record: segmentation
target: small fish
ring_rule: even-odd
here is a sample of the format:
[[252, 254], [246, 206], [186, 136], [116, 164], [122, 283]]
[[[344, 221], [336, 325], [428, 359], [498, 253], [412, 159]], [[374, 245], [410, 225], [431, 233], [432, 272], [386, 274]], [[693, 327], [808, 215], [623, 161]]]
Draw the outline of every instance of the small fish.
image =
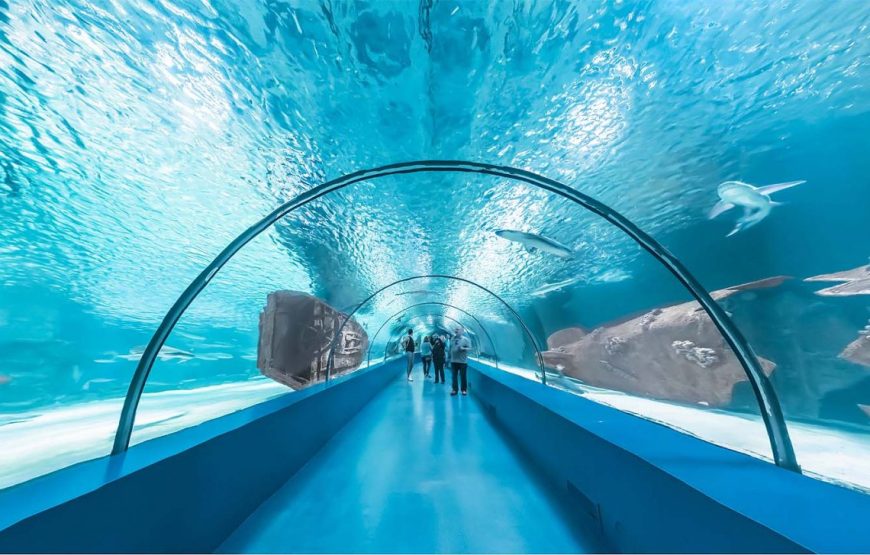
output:
[[530, 293], [531, 296], [542, 297], [550, 293], [561, 289], [565, 287], [576, 283], [580, 281], [580, 277], [575, 277], [551, 284], [547, 284], [537, 289]]
[[109, 378], [97, 378], [86, 381], [81, 388], [86, 391], [89, 391], [92, 384], [101, 384], [114, 382], [116, 380]]
[[0, 375], [0, 385], [4, 385], [10, 383], [12, 380], [11, 376], [5, 375]]
[[[175, 360], [182, 363], [195, 357], [196, 356], [192, 353], [166, 345], [164, 345], [158, 353], [157, 359], [161, 361], [171, 361]], [[118, 355], [114, 358], [134, 361], [139, 361], [144, 353], [144, 347], [138, 347], [131, 350], [128, 354], [122, 355]]]
[[409, 291], [399, 292], [395, 293], [396, 296], [411, 295], [419, 295], [434, 294], [438, 294], [434, 291], [428, 290], [413, 290]]
[[719, 185], [717, 192], [720, 199], [709, 212], [708, 217], [712, 219], [737, 206], [743, 207], [744, 214], [737, 220], [735, 228], [726, 236], [731, 236], [738, 232], [754, 226], [768, 216], [774, 206], [783, 204], [770, 200], [770, 194], [805, 183], [805, 180], [800, 180], [758, 187], [739, 181], [727, 181]]
[[556, 241], [543, 236], [531, 233], [513, 230], [498, 230], [494, 233], [500, 237], [507, 240], [520, 243], [528, 252], [533, 253], [540, 251], [563, 258], [572, 258], [574, 253], [572, 249]]

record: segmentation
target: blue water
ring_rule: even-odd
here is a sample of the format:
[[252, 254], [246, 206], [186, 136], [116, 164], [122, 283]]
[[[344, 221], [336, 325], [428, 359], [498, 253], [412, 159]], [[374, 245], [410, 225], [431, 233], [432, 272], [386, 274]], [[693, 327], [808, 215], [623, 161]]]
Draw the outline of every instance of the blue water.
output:
[[[781, 286], [742, 292], [722, 301], [760, 356], [777, 364], [772, 378], [789, 420], [835, 434], [830, 441], [848, 451], [870, 432], [868, 367], [839, 357], [870, 319], [867, 294], [822, 297], [815, 292], [836, 283], [804, 282], [806, 278], [867, 265], [870, 234], [870, 94], [870, 4], [860, 2], [790, 1], [727, 2], [633, 1], [599, 3], [313, 2], [0, 0], [0, 426], [108, 402], [92, 452], [68, 460], [102, 454], [141, 349], [180, 292], [230, 240], [278, 204], [323, 181], [361, 168], [414, 159], [468, 159], [528, 169], [556, 179], [613, 206], [673, 251], [710, 291], [777, 275], [793, 276]], [[269, 292], [285, 288], [311, 293], [343, 311], [395, 279], [422, 274], [459, 275], [494, 290], [519, 311], [540, 344], [560, 329], [579, 326], [588, 331], [691, 298], [669, 274], [607, 223], [546, 192], [492, 178], [445, 174], [396, 177], [354, 186], [304, 207], [252, 242], [222, 271], [182, 318], [149, 381], [154, 422], [181, 417], [168, 395], [181, 389], [208, 401], [207, 387], [260, 380], [256, 360], [258, 315]], [[534, 352], [509, 310], [476, 288], [447, 280], [408, 283], [379, 295], [357, 315], [370, 334], [405, 306], [428, 299], [448, 302], [475, 314], [495, 338], [493, 349], [466, 316], [442, 307], [418, 307], [374, 339], [377, 356], [409, 325], [424, 333], [453, 328], [441, 313], [466, 322], [478, 350], [494, 351], [504, 365], [534, 370]], [[720, 183], [733, 179], [760, 186], [802, 179], [807, 183], [774, 194], [778, 205], [759, 224], [726, 238], [741, 210], [708, 219]], [[574, 249], [572, 260], [527, 250], [494, 234], [497, 229], [530, 230]], [[6, 431], [28, 456], [0, 461], [5, 469], [59, 457], [50, 442], [39, 453], [29, 451], [28, 431]], [[732, 398], [713, 408], [745, 418], [758, 411], [745, 381], [735, 384]], [[627, 393], [706, 410], [676, 393], [685, 379], [676, 377], [656, 394]], [[836, 477], [870, 488], [870, 458]], [[68, 435], [94, 425], [94, 420], [66, 419]], [[799, 456], [818, 454], [819, 443], [796, 441]], [[534, 292], [571, 279], [568, 285], [543, 295]], [[710, 437], [738, 449], [735, 438]]]

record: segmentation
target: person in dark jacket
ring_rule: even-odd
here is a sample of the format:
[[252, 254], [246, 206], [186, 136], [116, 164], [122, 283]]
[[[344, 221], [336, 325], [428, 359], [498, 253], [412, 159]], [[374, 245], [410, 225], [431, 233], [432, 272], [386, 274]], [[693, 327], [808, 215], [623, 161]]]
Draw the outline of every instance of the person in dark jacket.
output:
[[450, 355], [452, 375], [452, 388], [451, 395], [457, 395], [460, 382], [462, 395], [467, 395], [467, 360], [468, 354], [471, 349], [471, 344], [468, 338], [463, 335], [464, 331], [461, 326], [457, 326], [454, 331], [454, 336], [450, 343], [450, 347], [449, 351]]
[[432, 346], [432, 357], [434, 369], [434, 377], [435, 383], [445, 383], [444, 367], [445, 363], [445, 344], [441, 337], [435, 336]]

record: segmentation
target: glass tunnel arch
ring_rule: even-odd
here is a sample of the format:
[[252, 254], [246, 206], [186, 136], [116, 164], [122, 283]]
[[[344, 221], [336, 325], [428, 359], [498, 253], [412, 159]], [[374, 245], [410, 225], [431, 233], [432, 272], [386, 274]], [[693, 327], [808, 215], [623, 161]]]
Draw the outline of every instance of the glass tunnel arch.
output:
[[[400, 310], [388, 317], [371, 338], [369, 342], [368, 359], [370, 360], [371, 351], [375, 340], [383, 329], [392, 320], [398, 316], [416, 307], [436, 305], [451, 308], [463, 313], [470, 317], [480, 328], [486, 337], [492, 349], [496, 367], [498, 367], [498, 356], [494, 341], [485, 326], [471, 313], [457, 306], [448, 303], [433, 301], [427, 301], [408, 306]], [[432, 314], [430, 315], [443, 317], [453, 321], [456, 323], [467, 327], [456, 319], [443, 314]], [[414, 315], [414, 317], [420, 317], [425, 315]]]
[[507, 309], [520, 325], [526, 335], [529, 339], [534, 350], [541, 374], [542, 381], [546, 384], [546, 373], [542, 353], [532, 332], [517, 311], [501, 297], [489, 289], [469, 279], [445, 274], [425, 274], [396, 280], [389, 284], [379, 289], [358, 304], [345, 318], [337, 330], [331, 343], [327, 367], [327, 382], [330, 377], [335, 348], [345, 326], [358, 311], [381, 293], [397, 285], [417, 280], [440, 279], [447, 279], [462, 282], [477, 288], [493, 297]]
[[526, 170], [506, 166], [458, 160], [423, 160], [391, 164], [347, 174], [314, 187], [280, 205], [231, 241], [187, 287], [169, 309], [144, 350], [131, 380], [120, 416], [112, 452], [116, 455], [127, 450], [132, 432], [136, 411], [148, 377], [159, 352], [171, 332], [188, 307], [226, 263], [244, 246], [284, 216], [325, 195], [357, 183], [389, 176], [433, 172], [444, 172], [482, 174], [528, 184], [570, 200], [620, 229], [660, 263], [684, 286], [707, 314], [734, 352], [745, 372], [761, 411], [775, 464], [796, 472], [800, 470], [777, 395], [760, 362], [745, 337], [725, 311], [684, 265], [661, 244], [620, 213], [607, 205], [560, 182]]

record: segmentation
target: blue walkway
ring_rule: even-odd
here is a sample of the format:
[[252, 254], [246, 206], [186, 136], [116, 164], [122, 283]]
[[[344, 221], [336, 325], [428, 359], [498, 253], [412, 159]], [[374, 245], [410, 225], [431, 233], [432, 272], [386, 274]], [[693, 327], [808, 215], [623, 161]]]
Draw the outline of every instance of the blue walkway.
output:
[[449, 387], [422, 380], [416, 367], [417, 380], [409, 385], [403, 378], [393, 382], [340, 431], [316, 456], [256, 511], [222, 544], [221, 552], [588, 552], [602, 550], [592, 533], [584, 533], [548, 483], [544, 483], [530, 462], [516, 452], [493, 426], [473, 397], [449, 397]]

